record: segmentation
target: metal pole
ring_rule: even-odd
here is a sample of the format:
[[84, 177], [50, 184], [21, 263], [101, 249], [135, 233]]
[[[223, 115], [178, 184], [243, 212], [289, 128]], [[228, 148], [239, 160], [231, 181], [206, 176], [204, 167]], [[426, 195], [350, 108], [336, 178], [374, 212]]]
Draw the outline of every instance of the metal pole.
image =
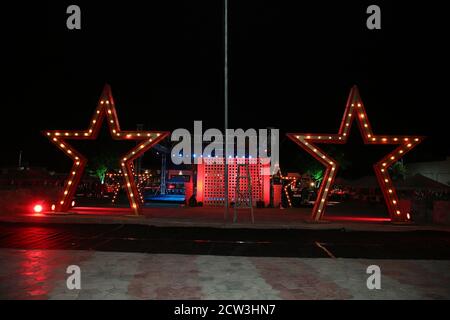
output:
[[224, 163], [224, 187], [225, 203], [224, 220], [227, 221], [228, 219], [229, 197], [228, 192], [228, 155], [227, 157], [228, 137], [227, 133], [228, 125], [228, 0], [224, 0], [224, 124], [225, 134]]
[[[271, 171], [270, 173], [270, 193], [269, 191], [270, 196], [269, 207], [273, 208], [274, 206], [274, 176], [275, 176]], [[268, 132], [268, 136], [269, 138], [267, 144], [267, 153], [265, 154], [270, 154], [271, 157], [272, 153], [271, 146], [272, 146], [271, 139], [271, 130], [275, 128], [273, 127], [267, 127]]]
[[19, 156], [18, 167], [21, 168], [22, 166], [22, 150], [19, 151]]
[[167, 165], [166, 158], [167, 160], [166, 153], [162, 153], [161, 167], [160, 186], [160, 193], [161, 195], [165, 195], [166, 193], [166, 169]]
[[[136, 160], [136, 164], [135, 166], [137, 175], [139, 175], [141, 173], [142, 161], [142, 157], [144, 156], [142, 156], [137, 159]], [[138, 131], [142, 131], [144, 127], [144, 125], [142, 124], [137, 124], [137, 129]], [[138, 141], [137, 144], [139, 143]]]

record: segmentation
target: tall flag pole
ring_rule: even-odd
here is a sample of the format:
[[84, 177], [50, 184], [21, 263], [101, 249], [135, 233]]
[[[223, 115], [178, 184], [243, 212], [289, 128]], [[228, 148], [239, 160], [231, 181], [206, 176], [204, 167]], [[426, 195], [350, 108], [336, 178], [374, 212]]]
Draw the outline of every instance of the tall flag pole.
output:
[[228, 72], [228, 0], [224, 0], [224, 125], [225, 133], [224, 162], [224, 194], [225, 198], [224, 207], [225, 208], [224, 215], [224, 220], [227, 221], [228, 219], [229, 195], [228, 194], [228, 157], [227, 153], [228, 141], [228, 136], [227, 132], [228, 126]]

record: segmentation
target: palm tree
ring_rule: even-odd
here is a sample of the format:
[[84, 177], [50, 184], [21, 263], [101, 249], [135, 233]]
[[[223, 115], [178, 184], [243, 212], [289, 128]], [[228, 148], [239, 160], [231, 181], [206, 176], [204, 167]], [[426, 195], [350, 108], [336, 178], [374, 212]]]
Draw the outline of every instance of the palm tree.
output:
[[403, 162], [404, 161], [399, 161], [397, 162], [391, 166], [390, 170], [392, 179], [395, 180], [405, 179], [407, 174], [407, 169]]

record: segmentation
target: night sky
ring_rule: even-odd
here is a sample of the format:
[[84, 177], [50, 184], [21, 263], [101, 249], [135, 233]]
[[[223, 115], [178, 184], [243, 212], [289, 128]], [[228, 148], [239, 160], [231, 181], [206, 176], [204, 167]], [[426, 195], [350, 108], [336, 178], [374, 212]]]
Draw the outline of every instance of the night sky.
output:
[[[171, 130], [181, 127], [193, 130], [193, 120], [203, 120], [205, 128], [223, 128], [223, 2], [213, 0], [191, 1], [61, 1], [2, 5], [1, 25], [2, 41], [2, 117], [1, 133], [3, 138], [0, 166], [13, 166], [17, 164], [19, 150], [23, 150], [24, 161], [32, 166], [40, 166], [62, 170], [69, 167], [70, 161], [39, 132], [45, 129], [85, 129], [106, 81], [111, 84], [122, 129], [135, 129], [137, 123], [143, 123], [148, 130]], [[449, 66], [448, 31], [446, 12], [441, 1], [428, 1], [419, 5], [408, 1], [295, 1], [230, 0], [230, 66], [230, 128], [279, 128], [281, 132], [281, 165], [288, 169], [296, 171], [301, 157], [309, 157], [284, 136], [286, 132], [337, 133], [350, 87], [357, 83], [375, 134], [415, 134], [428, 136], [428, 140], [406, 157], [408, 161], [442, 159], [450, 153], [447, 130], [448, 120], [446, 116]], [[342, 149], [358, 165], [353, 168], [362, 173], [387, 150], [363, 145], [354, 125], [351, 144]], [[66, 29], [66, 7], [71, 4], [79, 4], [82, 12], [82, 30]], [[366, 29], [366, 7], [371, 4], [380, 5], [382, 13], [382, 30]]]

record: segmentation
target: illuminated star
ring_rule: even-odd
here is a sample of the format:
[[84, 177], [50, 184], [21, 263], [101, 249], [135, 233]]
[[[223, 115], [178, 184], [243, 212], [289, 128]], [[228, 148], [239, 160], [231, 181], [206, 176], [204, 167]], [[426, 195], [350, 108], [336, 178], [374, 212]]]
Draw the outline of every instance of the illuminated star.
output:
[[133, 161], [142, 156], [146, 151], [169, 135], [169, 132], [145, 131], [122, 131], [119, 124], [114, 101], [109, 84], [105, 86], [87, 130], [57, 130], [45, 131], [44, 134], [48, 139], [73, 160], [73, 165], [68, 177], [65, 182], [62, 195], [56, 205], [54, 210], [64, 212], [70, 209], [72, 200], [75, 194], [87, 163], [87, 159], [67, 142], [67, 140], [97, 140], [103, 120], [107, 121], [110, 134], [114, 140], [135, 140], [140, 142], [124, 155], [120, 159], [119, 165], [123, 173], [125, 188], [130, 205], [135, 214], [139, 214], [141, 207], [142, 200], [135, 182], [133, 171]]
[[388, 168], [421, 142], [425, 138], [420, 136], [400, 136], [374, 135], [362, 101], [359, 95], [358, 89], [355, 85], [350, 92], [340, 128], [337, 134], [320, 134], [288, 133], [287, 136], [324, 165], [326, 169], [312, 213], [312, 219], [318, 221], [322, 218], [325, 212], [328, 197], [334, 182], [338, 168], [338, 163], [316, 145], [317, 143], [336, 144], [345, 144], [348, 140], [349, 135], [353, 121], [356, 121], [358, 125], [363, 138], [364, 144], [375, 145], [397, 145], [398, 147], [373, 165], [379, 185], [382, 191], [392, 221], [407, 221], [411, 218], [409, 213], [401, 210], [398, 197], [394, 186], [388, 172]]

